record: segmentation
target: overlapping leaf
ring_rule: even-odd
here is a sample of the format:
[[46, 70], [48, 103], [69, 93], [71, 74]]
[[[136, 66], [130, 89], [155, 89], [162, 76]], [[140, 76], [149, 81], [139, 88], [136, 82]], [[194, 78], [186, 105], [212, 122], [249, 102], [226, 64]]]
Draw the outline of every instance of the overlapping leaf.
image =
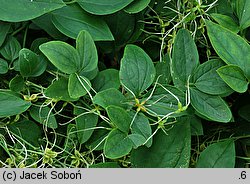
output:
[[102, 15], [111, 14], [116, 12], [122, 9], [135, 0], [90, 0], [92, 1], [86, 0], [78, 0], [79, 5], [85, 10], [90, 13], [98, 15]]
[[[190, 125], [188, 122], [184, 122], [180, 120], [168, 133], [168, 135], [164, 134], [160, 129], [159, 131], [154, 137], [152, 146], [150, 148], [142, 147], [132, 151], [131, 158], [132, 166], [142, 168], [173, 168], [188, 167], [189, 165], [190, 154], [191, 144]], [[145, 154], [147, 156], [141, 156]]]
[[93, 16], [87, 13], [77, 5], [76, 4], [72, 4], [57, 10], [53, 12], [53, 15], [52, 20], [57, 29], [67, 36], [76, 39], [76, 38], [80, 31], [84, 30], [89, 32], [94, 40], [96, 41], [105, 40], [112, 40], [114, 39], [106, 23], [101, 19], [99, 19], [95, 16]]
[[250, 79], [250, 46], [243, 38], [236, 34], [221, 26], [210, 21], [206, 21], [207, 31], [208, 29], [208, 35], [213, 47], [222, 60], [226, 62], [227, 64], [231, 64], [239, 66], [244, 72], [248, 79]]
[[14, 0], [8, 1], [4, 0], [0, 0], [0, 5], [1, 3], [0, 10], [0, 20], [11, 22], [19, 22], [29, 20], [40, 16], [44, 14], [63, 7], [65, 6], [65, 3], [61, 0], [45, 0], [41, 1], [33, 0]]

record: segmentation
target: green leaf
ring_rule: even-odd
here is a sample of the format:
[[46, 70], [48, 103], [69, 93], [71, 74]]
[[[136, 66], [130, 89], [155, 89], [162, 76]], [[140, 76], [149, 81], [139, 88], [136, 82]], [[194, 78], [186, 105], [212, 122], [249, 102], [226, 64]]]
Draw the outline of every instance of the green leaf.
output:
[[217, 71], [219, 75], [225, 82], [226, 83], [235, 91], [241, 93], [243, 93], [247, 91], [249, 82], [247, 80], [242, 70], [238, 66], [232, 65], [226, 65], [228, 66], [224, 66], [218, 69]]
[[40, 45], [44, 43], [49, 42], [49, 38], [43, 37], [39, 38], [38, 38], [34, 40], [31, 44], [30, 49], [31, 50], [35, 53], [37, 54], [41, 54], [42, 53], [39, 48]]
[[108, 158], [112, 159], [116, 159], [124, 156], [128, 154], [131, 150], [133, 145], [127, 134], [124, 133], [117, 129], [113, 129], [109, 134], [105, 142], [104, 149], [104, 155]]
[[187, 168], [189, 165], [190, 156], [191, 148], [191, 140], [190, 127], [189, 123], [183, 121], [179, 119], [179, 122], [176, 123], [172, 129], [168, 131], [168, 136], [161, 130], [158, 131], [154, 137], [152, 146], [149, 148], [144, 147], [140, 147], [137, 149], [132, 151], [131, 155], [131, 159], [132, 167], [141, 168]]
[[[156, 87], [154, 92], [151, 98], [148, 100], [147, 101], [144, 106], [147, 107], [148, 112], [149, 112], [152, 114], [159, 116], [164, 116], [167, 114], [174, 112], [178, 110], [178, 101], [167, 91], [169, 91], [173, 94], [178, 97], [182, 105], [185, 105], [185, 94], [177, 88], [173, 86], [167, 85], [166, 85], [162, 87]], [[148, 96], [151, 94], [152, 90], [150, 90], [147, 94], [146, 96]], [[180, 116], [184, 114], [180, 113], [179, 114], [175, 114], [175, 115]]]
[[129, 131], [132, 120], [132, 118], [130, 116], [127, 112], [127, 111], [122, 108], [118, 106], [111, 105], [109, 106], [108, 106], [106, 110], [109, 118], [110, 118], [111, 122], [112, 123], [116, 126], [114, 127], [117, 128], [121, 131], [125, 133], [128, 133]]
[[201, 154], [198, 160], [196, 167], [201, 168], [234, 168], [235, 164], [235, 157], [236, 157], [234, 141], [232, 140], [227, 140], [227, 141], [215, 143], [208, 146]]
[[41, 105], [40, 107], [36, 106], [32, 106], [29, 112], [32, 118], [36, 121], [40, 123], [49, 128], [57, 129], [56, 128], [58, 127], [56, 119], [53, 113], [49, 107], [45, 106], [43, 106]]
[[250, 113], [249, 108], [250, 110], [250, 105], [245, 105], [241, 107], [238, 112], [239, 116], [248, 121], [249, 123], [250, 121]]
[[45, 90], [44, 94], [48, 97], [58, 101], [60, 100], [65, 101], [74, 101], [78, 99], [79, 98], [72, 98], [69, 96], [68, 89], [68, 79], [62, 77], [55, 81]]
[[42, 57], [40, 57], [36, 54], [30, 50], [25, 48], [24, 47], [21, 51], [20, 49], [19, 56], [20, 72], [23, 77], [35, 77], [39, 76], [46, 70], [47, 64], [46, 60]]
[[248, 0], [238, 0], [240, 1], [235, 1], [236, 5], [236, 10], [238, 17], [241, 30], [245, 29], [250, 26], [250, 1]]
[[243, 38], [238, 35], [219, 25], [211, 22], [210, 21], [206, 21], [207, 31], [208, 29], [208, 35], [213, 47], [222, 60], [226, 62], [227, 64], [231, 64], [239, 66], [244, 72], [248, 79], [250, 79], [250, 46]]
[[156, 71], [156, 75], [155, 80], [159, 77], [158, 82], [163, 85], [169, 84], [172, 79], [171, 77], [170, 66], [170, 58], [168, 54], [167, 53], [164, 57], [164, 61], [162, 62], [158, 62], [155, 66]]
[[[150, 139], [146, 142], [147, 139], [152, 135], [152, 131], [149, 121], [146, 116], [145, 117], [142, 113], [138, 113], [135, 118], [133, 123], [131, 127], [131, 130], [132, 134], [140, 135], [145, 139], [140, 139], [145, 141], [143, 143], [147, 142], [146, 143], [145, 146], [150, 147], [152, 144], [152, 140], [153, 142], [152, 138]], [[133, 116], [134, 118], [134, 113]]]
[[146, 140], [145, 137], [139, 134], [131, 134], [127, 136], [129, 137], [129, 138], [133, 144], [133, 148], [136, 149], [140, 146], [144, 144]]
[[9, 86], [10, 90], [15, 92], [19, 92], [23, 90], [25, 86], [25, 82], [22, 76], [18, 75], [17, 75], [13, 78], [12, 78], [9, 84]]
[[[42, 130], [37, 124], [32, 121], [27, 120], [23, 120], [25, 121], [16, 122], [9, 125], [8, 126], [8, 127], [10, 131], [11, 132], [25, 140], [27, 142], [31, 144], [36, 147], [38, 147], [41, 145], [39, 141], [41, 138], [42, 140]], [[26, 143], [24, 142], [22, 143], [24, 144]], [[22, 140], [20, 141], [22, 142]]]
[[91, 15], [87, 13], [76, 4], [70, 4], [72, 5], [67, 5], [67, 6], [57, 10], [52, 13], [53, 15], [52, 20], [57, 29], [65, 35], [71, 38], [76, 39], [80, 31], [84, 30], [89, 32], [94, 40], [96, 41], [107, 40], [114, 40], [112, 34], [104, 20], [103, 20], [98, 17]]
[[188, 30], [184, 29], [180, 29], [182, 30], [179, 30], [174, 41], [173, 51], [172, 58], [171, 66], [172, 74], [173, 81], [175, 86], [185, 90], [186, 89], [186, 85], [189, 77], [199, 65], [199, 57], [197, 49], [193, 39], [192, 38]]
[[[133, 14], [134, 18], [135, 16], [135, 21], [134, 25], [135, 24], [132, 36], [130, 37], [128, 42], [126, 43], [133, 43], [137, 41], [141, 35], [144, 29], [144, 27], [145, 23], [142, 21], [140, 21], [144, 19], [144, 15], [142, 11], [141, 13]], [[129, 30], [128, 31], [129, 33]]]
[[77, 37], [76, 42], [76, 49], [80, 57], [81, 65], [81, 71], [85, 71], [86, 72], [91, 71], [97, 68], [98, 60], [97, 50], [94, 42], [90, 34], [86, 31], [80, 31], [80, 32]]
[[[86, 147], [91, 150], [93, 150], [93, 149], [97, 151], [99, 150], [103, 150], [104, 146], [104, 142], [108, 135], [110, 131], [109, 131], [106, 129], [96, 129], [86, 143]], [[99, 125], [99, 126], [104, 127], [106, 127], [106, 123], [105, 125], [102, 121]]]
[[212, 18], [222, 26], [230, 30], [235, 33], [238, 33], [239, 31], [239, 27], [233, 19], [233, 18], [227, 15], [220, 14], [214, 13], [210, 15], [212, 16]]
[[112, 88], [118, 89], [120, 86], [119, 75], [119, 71], [115, 69], [107, 69], [98, 73], [98, 74], [94, 80], [92, 81], [93, 87], [97, 92], [102, 91], [107, 89]]
[[123, 86], [128, 90], [128, 89], [132, 91], [136, 96], [140, 95], [140, 93], [144, 91], [153, 83], [155, 76], [156, 72], [153, 63], [151, 59], [140, 47], [133, 45], [127, 45], [125, 48], [124, 55], [121, 61], [120, 76], [120, 81]]
[[11, 24], [7, 22], [0, 21], [0, 48], [1, 46], [4, 42], [9, 30], [11, 26]]
[[33, 0], [14, 0], [8, 1], [4, 0], [0, 0], [1, 7], [0, 10], [0, 20], [11, 22], [19, 22], [29, 20], [40, 16], [44, 14], [59, 8], [61, 8], [66, 5], [65, 4], [62, 0], [45, 0], [41, 1]]
[[78, 54], [75, 48], [68, 44], [64, 42], [60, 41], [50, 41], [39, 46], [39, 48], [42, 52], [49, 60], [52, 64], [56, 66], [59, 70], [68, 74], [70, 74], [75, 73], [81, 69], [80, 63], [80, 59]]
[[81, 144], [85, 143], [91, 136], [94, 131], [94, 129], [98, 122], [98, 115], [91, 113], [87, 113], [84, 111], [80, 109], [75, 109], [75, 110], [74, 114], [77, 115], [76, 121], [77, 135], [80, 144]]
[[17, 58], [18, 58], [19, 54], [20, 49], [21, 51], [21, 46], [17, 39], [14, 37], [10, 36], [2, 46], [0, 49], [0, 55], [1, 53], [3, 57], [7, 60], [12, 62], [13, 61]]
[[195, 88], [191, 88], [190, 90], [191, 96], [191, 103], [195, 110], [202, 115], [214, 121], [216, 121], [226, 123], [230, 121], [232, 117], [232, 114], [228, 106], [222, 98], [218, 96], [209, 95], [204, 93], [200, 91]]
[[135, 0], [90, 0], [92, 1], [86, 0], [78, 0], [79, 5], [85, 10], [90, 13], [98, 15], [102, 15], [111, 14], [116, 12], [122, 9]]
[[32, 19], [32, 22], [37, 26], [45, 31], [53, 38], [57, 40], [64, 40], [68, 38], [60, 32], [55, 26], [52, 21], [52, 13], [48, 13], [34, 19]]
[[217, 95], [221, 95], [232, 91], [228, 86], [221, 78], [216, 71], [216, 70], [222, 66], [224, 66], [224, 64], [221, 60], [217, 59], [213, 59], [203, 63], [196, 69], [191, 79], [191, 83], [192, 81], [196, 87], [201, 91], [208, 94]]
[[6, 74], [8, 72], [9, 68], [7, 61], [5, 61], [5, 60], [0, 58], [0, 74]]
[[194, 136], [204, 135], [203, 130], [203, 128], [201, 120], [199, 117], [193, 115], [191, 116], [187, 116], [187, 121], [191, 122], [190, 123], [191, 129], [191, 135]]
[[91, 88], [91, 84], [89, 80], [86, 78], [82, 76], [80, 76], [76, 74], [72, 74], [69, 76], [68, 91], [71, 98], [78, 98], [82, 96], [86, 95]]
[[17, 96], [10, 92], [8, 92], [0, 91], [0, 118], [16, 115], [20, 114], [24, 112], [31, 106], [31, 102], [29, 102], [25, 101]]
[[[114, 37], [114, 41], [112, 42], [107, 42], [99, 44], [104, 51], [107, 52], [112, 52], [113, 49], [118, 50], [125, 46], [125, 44], [129, 43], [133, 43], [129, 40], [134, 36], [137, 36], [133, 34], [138, 34], [137, 27], [138, 26], [142, 24], [138, 22], [143, 18], [139, 19], [139, 14], [135, 15], [129, 14], [124, 11], [120, 11], [110, 15], [105, 16], [105, 19], [104, 19], [107, 23]], [[126, 24], [123, 23], [126, 22]]]
[[110, 88], [97, 93], [94, 97], [93, 99], [93, 103], [99, 105], [104, 108], [106, 108], [110, 105], [113, 105], [121, 107], [126, 108], [126, 99], [121, 92], [116, 89], [112, 88]]
[[[210, 12], [214, 12], [226, 15], [234, 16], [234, 13], [232, 8], [233, 4], [234, 3], [232, 2], [236, 0], [230, 1], [226, 0], [219, 0], [216, 4], [216, 6], [215, 6], [208, 11], [210, 14]], [[210, 0], [206, 2], [212, 3], [215, 2]]]
[[89, 80], [93, 80], [97, 75], [99, 72], [98, 66], [97, 68], [93, 69], [95, 70], [84, 72], [86, 71], [82, 71], [78, 74], [81, 76], [83, 76], [89, 79]]
[[138, 13], [146, 8], [149, 4], [151, 0], [135, 0], [130, 4], [125, 8], [125, 10], [126, 12], [134, 14], [132, 13]]

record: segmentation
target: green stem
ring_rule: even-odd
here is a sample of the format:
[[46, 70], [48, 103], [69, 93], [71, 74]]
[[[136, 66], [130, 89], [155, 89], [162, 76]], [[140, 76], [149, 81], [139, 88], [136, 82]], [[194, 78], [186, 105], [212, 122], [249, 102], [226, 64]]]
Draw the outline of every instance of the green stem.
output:
[[22, 45], [24, 49], [25, 47], [27, 38], [27, 34], [28, 32], [29, 26], [26, 26], [26, 28], [24, 34], [23, 41], [23, 45]]
[[26, 28], [27, 24], [28, 23], [24, 23], [23, 25], [12, 33], [11, 36], [13, 36], [17, 34], [21, 31]]

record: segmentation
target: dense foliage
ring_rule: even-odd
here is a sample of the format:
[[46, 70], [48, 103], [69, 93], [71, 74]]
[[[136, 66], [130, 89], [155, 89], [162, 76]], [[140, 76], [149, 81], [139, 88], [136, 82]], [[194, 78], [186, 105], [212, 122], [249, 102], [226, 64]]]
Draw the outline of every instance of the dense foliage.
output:
[[248, 86], [250, 79], [250, 0], [81, 0], [0, 0], [0, 167], [167, 167], [171, 168], [190, 167], [249, 167], [250, 153], [250, 92]]

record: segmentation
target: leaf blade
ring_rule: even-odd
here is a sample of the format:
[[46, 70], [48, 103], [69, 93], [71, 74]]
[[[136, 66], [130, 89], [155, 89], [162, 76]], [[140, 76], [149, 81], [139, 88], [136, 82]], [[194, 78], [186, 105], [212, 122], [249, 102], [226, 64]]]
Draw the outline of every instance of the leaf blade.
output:
[[222, 98], [218, 96], [209, 95], [204, 93], [200, 91], [195, 88], [191, 88], [190, 90], [191, 96], [191, 103], [195, 110], [206, 117], [214, 121], [223, 122], [221, 123], [226, 123], [230, 121], [232, 117], [232, 114], [228, 106]]
[[116, 159], [126, 155], [131, 151], [132, 147], [132, 143], [128, 136], [124, 133], [117, 129], [113, 129], [109, 134], [105, 142], [104, 149], [104, 155], [108, 158], [112, 159]]
[[[190, 153], [191, 145], [191, 137], [190, 124], [179, 119], [180, 123], [179, 121], [169, 132], [168, 130], [168, 136], [160, 130], [154, 137], [152, 146], [150, 148], [142, 147], [132, 151], [131, 158], [132, 166], [138, 168], [178, 168], [183, 167], [185, 168], [189, 166]], [[142, 157], [142, 155], [147, 155], [146, 157]]]
[[78, 2], [83, 9], [90, 13], [98, 15], [102, 15], [111, 14], [116, 12], [122, 9], [135, 0], [94, 0], [90, 1], [86, 0], [80, 0]]
[[232, 65], [226, 65], [228, 66], [224, 66], [218, 69], [217, 71], [220, 76], [228, 85], [229, 86], [235, 91], [241, 93], [245, 93], [243, 92], [247, 91], [249, 82], [247, 80], [242, 70], [238, 66]]
[[215, 143], [209, 146], [202, 152], [198, 161], [196, 167], [201, 168], [234, 168], [235, 164], [235, 147], [234, 142], [233, 140], [229, 140], [224, 142]]
[[80, 61], [79, 56], [76, 50], [70, 45], [64, 42], [60, 41], [50, 41], [39, 46], [39, 48], [42, 52], [49, 60], [52, 64], [56, 66], [59, 70], [68, 74], [76, 73], [80, 68]]
[[44, 14], [63, 7], [67, 5], [61, 0], [48, 0], [38, 1], [14, 0], [10, 1], [0, 0], [1, 7], [0, 8], [0, 20], [11, 22], [19, 22], [29, 20], [40, 16]]
[[198, 67], [199, 63], [199, 57], [197, 49], [195, 44], [188, 30], [184, 29], [180, 29], [177, 34], [174, 42], [172, 58], [171, 67], [173, 81], [176, 87], [178, 87], [181, 89], [185, 89], [188, 79], [197, 67]]
[[105, 21], [87, 13], [76, 4], [72, 4], [55, 11], [53, 11], [52, 21], [56, 28], [65, 35], [71, 38], [76, 39], [76, 38], [80, 31], [85, 30], [89, 32], [94, 40], [97, 41], [107, 41], [114, 40], [113, 36], [110, 30]]
[[153, 83], [156, 73], [153, 63], [151, 59], [140, 47], [133, 45], [127, 45], [125, 48], [124, 55], [121, 61], [121, 65], [120, 72], [119, 74], [121, 83], [125, 88], [130, 90], [137, 96], [142, 92], [145, 90]]
[[24, 101], [24, 100], [14, 95], [12, 94], [14, 93], [8, 92], [0, 91], [0, 102], [1, 100], [0, 107], [0, 118], [11, 116], [23, 113], [24, 112], [31, 106], [31, 102]]
[[206, 21], [206, 26], [208, 31], [208, 35], [213, 47], [222, 60], [228, 64], [231, 64], [239, 66], [244, 72], [248, 79], [250, 79], [250, 46], [243, 38], [227, 29], [221, 26], [210, 21]]

